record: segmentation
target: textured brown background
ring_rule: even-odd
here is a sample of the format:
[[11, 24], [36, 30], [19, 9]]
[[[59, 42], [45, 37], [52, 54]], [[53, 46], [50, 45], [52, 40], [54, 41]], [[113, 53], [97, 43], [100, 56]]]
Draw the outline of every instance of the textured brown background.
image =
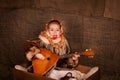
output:
[[0, 68], [0, 72], [4, 72], [7, 70], [3, 70], [3, 68], [7, 69], [6, 68], [1, 66], [6, 66], [8, 70], [8, 68], [20, 63], [24, 60], [23, 45], [26, 40], [31, 39], [37, 37], [40, 32], [44, 30], [45, 23], [51, 19], [52, 18], [59, 18], [62, 22], [64, 26], [64, 33], [65, 35], [68, 39], [72, 49], [72, 51], [78, 51], [82, 52], [83, 51], [87, 48], [93, 48], [95, 51], [96, 56], [92, 59], [82, 57], [80, 61], [81, 63], [82, 64], [92, 66], [99, 66], [102, 74], [112, 75], [119, 76], [120, 74], [120, 63], [119, 65], [120, 59], [120, 36], [119, 38], [120, 32], [120, 8], [119, 10], [120, 4], [119, 6], [120, 1], [118, 0], [59, 0], [61, 1], [55, 0], [4, 0], [0, 0], [0, 64], [1, 64]]

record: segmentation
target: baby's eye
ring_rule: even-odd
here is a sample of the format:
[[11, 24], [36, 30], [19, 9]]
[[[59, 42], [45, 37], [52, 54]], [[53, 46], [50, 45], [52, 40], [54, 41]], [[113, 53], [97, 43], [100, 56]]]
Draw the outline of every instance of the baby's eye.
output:
[[60, 29], [55, 30], [58, 31], [60, 31]]
[[53, 29], [49, 30], [52, 31], [53, 31]]

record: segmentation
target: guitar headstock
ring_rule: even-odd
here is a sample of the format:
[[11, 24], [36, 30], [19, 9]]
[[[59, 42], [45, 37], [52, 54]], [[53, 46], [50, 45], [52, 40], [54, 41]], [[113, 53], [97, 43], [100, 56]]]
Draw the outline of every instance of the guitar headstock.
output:
[[95, 54], [93, 49], [86, 49], [83, 53], [83, 55], [90, 57], [94, 57]]

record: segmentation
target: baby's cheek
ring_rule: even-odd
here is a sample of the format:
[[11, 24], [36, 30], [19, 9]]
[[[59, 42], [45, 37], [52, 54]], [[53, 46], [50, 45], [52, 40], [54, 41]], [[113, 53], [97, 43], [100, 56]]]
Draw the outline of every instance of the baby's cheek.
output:
[[60, 31], [58, 31], [57, 34], [58, 36], [60, 33]]

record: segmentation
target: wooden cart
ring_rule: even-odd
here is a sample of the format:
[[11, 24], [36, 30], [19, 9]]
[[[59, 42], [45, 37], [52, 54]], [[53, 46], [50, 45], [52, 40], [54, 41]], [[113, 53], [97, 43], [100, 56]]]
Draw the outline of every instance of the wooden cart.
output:
[[[13, 70], [12, 74], [13, 72], [13, 76], [14, 80], [53, 80], [55, 79], [48, 78], [44, 76], [40, 76], [33, 73], [26, 72], [14, 69]], [[96, 72], [86, 79], [87, 80], [100, 80], [100, 70], [99, 68]], [[82, 72], [86, 73], [90, 71], [91, 67], [82, 65], [78, 65], [80, 66], [76, 67], [76, 70], [78, 70]]]

